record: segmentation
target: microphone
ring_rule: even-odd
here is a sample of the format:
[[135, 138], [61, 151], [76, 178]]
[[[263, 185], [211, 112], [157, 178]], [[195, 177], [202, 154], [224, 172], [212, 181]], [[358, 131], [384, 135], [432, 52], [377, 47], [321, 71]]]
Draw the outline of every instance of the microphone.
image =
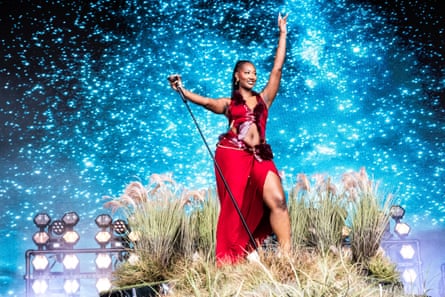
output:
[[173, 74], [173, 75], [168, 76], [168, 80], [171, 82], [175, 82], [173, 81], [178, 80], [179, 76], [177, 74]]
[[180, 80], [179, 82], [180, 76], [178, 74], [174, 74], [169, 76], [168, 75], [168, 80], [172, 83], [174, 83], [177, 88], [178, 88], [182, 87], [180, 85]]
[[186, 102], [186, 98], [183, 93], [182, 86], [182, 84], [180, 80], [180, 75], [176, 74], [175, 74], [168, 76], [168, 80], [176, 87], [176, 90], [179, 94], [180, 92], [181, 98], [182, 98], [184, 102]]

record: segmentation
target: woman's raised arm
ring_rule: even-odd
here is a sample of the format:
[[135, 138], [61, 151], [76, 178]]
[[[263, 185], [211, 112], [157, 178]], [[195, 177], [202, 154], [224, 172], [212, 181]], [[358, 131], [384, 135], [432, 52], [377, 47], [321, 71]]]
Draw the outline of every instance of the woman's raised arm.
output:
[[268, 83], [261, 93], [268, 107], [270, 106], [275, 98], [279, 88], [282, 74], [282, 70], [285, 58], [286, 52], [287, 23], [287, 19], [288, 15], [282, 17], [280, 13], [278, 16], [278, 25], [280, 33], [279, 38], [278, 44], [274, 61], [273, 67], [270, 74]]

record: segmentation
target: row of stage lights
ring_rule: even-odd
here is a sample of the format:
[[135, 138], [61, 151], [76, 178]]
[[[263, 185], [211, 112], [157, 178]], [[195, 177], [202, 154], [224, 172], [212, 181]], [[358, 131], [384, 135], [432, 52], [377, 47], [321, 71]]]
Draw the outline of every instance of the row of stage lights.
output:
[[420, 242], [415, 239], [409, 239], [408, 236], [411, 232], [411, 228], [407, 223], [402, 221], [405, 214], [405, 209], [399, 205], [395, 205], [390, 208], [390, 215], [393, 220], [394, 225], [393, 230], [397, 237], [396, 239], [390, 231], [391, 230], [389, 223], [380, 245], [386, 254], [397, 267], [406, 293], [418, 296], [424, 293], [424, 286], [420, 253]]
[[[34, 223], [39, 230], [31, 237], [38, 249], [26, 250], [26, 296], [48, 296], [60, 294], [67, 296], [80, 296], [80, 279], [95, 279], [95, 286], [98, 293], [109, 291], [112, 286], [110, 278], [116, 264], [128, 259], [132, 248], [130, 238], [134, 241], [133, 235], [130, 231], [126, 221], [119, 219], [113, 221], [109, 214], [103, 214], [96, 217], [95, 222], [99, 230], [94, 237], [99, 247], [93, 248], [74, 248], [79, 241], [80, 236], [74, 228], [80, 220], [76, 212], [66, 212], [60, 220], [52, 220], [47, 213], [39, 213], [34, 218]], [[87, 266], [88, 270], [81, 270], [79, 256], [94, 258]]]
[[[81, 237], [74, 228], [80, 220], [76, 212], [68, 212], [59, 220], [52, 220], [47, 213], [38, 213], [33, 220], [38, 230], [32, 237], [37, 249], [26, 251], [26, 291], [28, 297], [51, 296], [51, 287], [63, 288], [64, 296], [80, 296], [80, 279], [95, 279], [95, 286], [98, 293], [110, 291], [112, 287], [110, 277], [116, 265], [120, 262], [131, 259], [132, 242], [137, 240], [136, 236], [130, 230], [126, 221], [119, 219], [113, 221], [110, 215], [103, 214], [96, 217], [95, 222], [99, 229], [96, 233], [95, 240], [99, 247], [95, 248], [74, 248]], [[399, 269], [404, 286], [410, 293], [416, 293], [423, 290], [423, 282], [421, 273], [420, 246], [418, 241], [407, 239], [411, 229], [407, 223], [401, 221], [406, 213], [403, 207], [396, 205], [390, 208], [390, 215], [394, 222], [393, 232], [399, 237], [394, 239], [389, 223], [381, 244], [386, 253]], [[95, 269], [85, 272], [80, 269], [79, 255], [91, 255], [95, 257], [88, 266]], [[50, 282], [59, 282], [52, 287]]]

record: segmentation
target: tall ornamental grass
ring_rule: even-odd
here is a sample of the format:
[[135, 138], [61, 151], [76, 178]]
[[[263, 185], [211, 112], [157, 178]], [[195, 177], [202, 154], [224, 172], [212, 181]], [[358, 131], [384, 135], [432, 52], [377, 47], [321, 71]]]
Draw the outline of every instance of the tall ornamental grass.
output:
[[170, 175], [153, 175], [147, 187], [138, 182], [129, 184], [122, 195], [109, 201], [106, 206], [122, 213], [128, 220], [131, 230], [130, 243], [133, 247], [127, 260], [120, 264], [114, 274], [113, 284], [117, 288], [136, 286], [150, 286], [161, 296], [326, 296], [375, 296], [400, 297], [405, 296], [396, 267], [378, 247], [388, 220], [388, 208], [391, 201], [391, 195], [383, 200], [377, 190], [377, 184], [370, 181], [363, 169], [358, 172], [345, 173], [339, 185], [332, 183], [331, 179], [318, 174], [310, 178], [302, 174], [298, 178], [288, 197], [293, 247], [289, 255], [277, 254], [275, 249], [262, 247], [258, 250], [260, 261], [249, 262], [245, 260], [238, 264], [219, 267], [215, 266], [215, 233], [219, 204], [214, 190], [189, 190], [175, 183]]
[[310, 183], [306, 175], [302, 174], [297, 176], [297, 185], [290, 191], [289, 208], [292, 220], [292, 227], [293, 241], [295, 246], [312, 246], [317, 248], [319, 252], [324, 253], [330, 250], [338, 250], [342, 244], [343, 238], [343, 231], [347, 214], [344, 201], [337, 193], [334, 186], [330, 180], [321, 176], [317, 176], [315, 187], [311, 187]]

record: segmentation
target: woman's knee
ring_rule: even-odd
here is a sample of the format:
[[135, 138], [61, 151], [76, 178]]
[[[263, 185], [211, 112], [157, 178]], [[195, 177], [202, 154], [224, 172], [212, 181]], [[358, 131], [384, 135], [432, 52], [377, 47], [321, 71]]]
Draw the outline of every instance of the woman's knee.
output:
[[281, 197], [277, 199], [276, 200], [276, 208], [283, 211], [287, 211], [287, 205], [285, 197], [283, 197], [285, 196]]
[[266, 178], [266, 182], [265, 183], [263, 197], [264, 195], [264, 200], [269, 207], [269, 208], [277, 210], [287, 210], [287, 205], [285, 197], [280, 178], [273, 172], [269, 172]]

